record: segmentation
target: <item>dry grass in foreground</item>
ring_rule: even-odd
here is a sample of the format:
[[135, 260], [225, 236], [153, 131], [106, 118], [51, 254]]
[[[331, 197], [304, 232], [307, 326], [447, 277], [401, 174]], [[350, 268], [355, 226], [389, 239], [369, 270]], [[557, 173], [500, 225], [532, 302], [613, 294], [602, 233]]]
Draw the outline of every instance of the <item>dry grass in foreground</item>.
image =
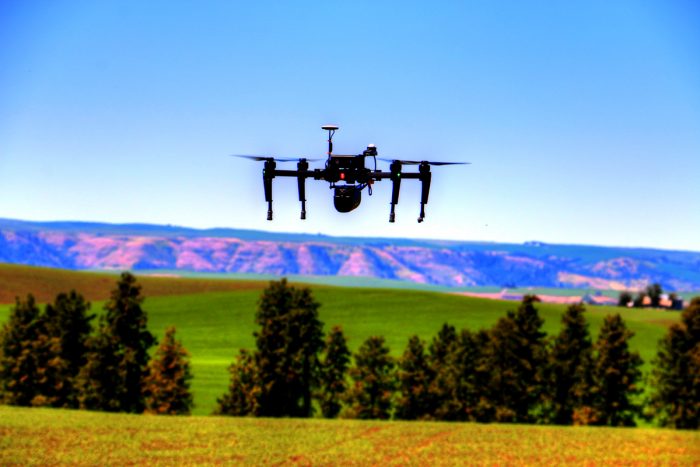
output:
[[556, 427], [451, 423], [232, 418], [218, 417], [160, 417], [59, 410], [0, 407], [0, 465], [54, 465], [231, 464], [372, 464], [376, 465], [397, 464], [438, 465], [443, 464], [636, 464], [691, 465], [700, 463], [700, 433], [655, 429], [625, 429], [578, 427]]

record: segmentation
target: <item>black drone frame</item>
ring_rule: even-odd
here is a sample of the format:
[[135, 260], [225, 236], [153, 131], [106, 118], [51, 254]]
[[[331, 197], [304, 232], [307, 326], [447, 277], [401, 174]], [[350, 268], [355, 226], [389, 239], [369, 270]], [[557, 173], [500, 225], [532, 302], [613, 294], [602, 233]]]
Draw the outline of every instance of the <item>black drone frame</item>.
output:
[[[361, 191], [366, 187], [371, 197], [373, 182], [388, 179], [392, 181], [392, 189], [389, 222], [395, 222], [395, 207], [398, 203], [402, 179], [415, 179], [421, 182], [420, 214], [417, 220], [420, 224], [425, 219], [425, 206], [428, 202], [431, 180], [431, 165], [442, 165], [465, 164], [461, 162], [443, 162], [392, 160], [388, 172], [376, 169], [377, 148], [370, 144], [363, 153], [355, 155], [334, 155], [332, 139], [338, 126], [326, 125], [321, 128], [328, 131], [328, 157], [324, 169], [309, 169], [309, 159], [280, 159], [264, 156], [241, 156], [264, 161], [263, 178], [265, 199], [268, 204], [267, 220], [273, 220], [272, 199], [272, 182], [275, 177], [293, 177], [297, 179], [299, 201], [301, 202], [301, 219], [306, 219], [306, 206], [305, 185], [306, 179], [323, 180], [330, 183], [330, 188], [335, 190], [334, 203], [338, 212], [350, 212], [360, 205]], [[297, 170], [285, 170], [277, 169], [277, 161], [297, 161]], [[418, 172], [403, 172], [403, 165], [418, 165]], [[375, 164], [374, 170], [365, 167], [366, 157], [373, 157]]]

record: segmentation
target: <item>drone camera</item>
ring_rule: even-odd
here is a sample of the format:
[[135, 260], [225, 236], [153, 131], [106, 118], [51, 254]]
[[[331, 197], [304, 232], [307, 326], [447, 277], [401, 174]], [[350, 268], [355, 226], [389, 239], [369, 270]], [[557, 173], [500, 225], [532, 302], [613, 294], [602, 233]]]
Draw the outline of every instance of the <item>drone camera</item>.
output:
[[346, 213], [351, 211], [358, 207], [361, 201], [361, 190], [354, 185], [346, 185], [342, 186], [336, 186], [334, 189], [334, 205], [337, 211], [342, 213]]

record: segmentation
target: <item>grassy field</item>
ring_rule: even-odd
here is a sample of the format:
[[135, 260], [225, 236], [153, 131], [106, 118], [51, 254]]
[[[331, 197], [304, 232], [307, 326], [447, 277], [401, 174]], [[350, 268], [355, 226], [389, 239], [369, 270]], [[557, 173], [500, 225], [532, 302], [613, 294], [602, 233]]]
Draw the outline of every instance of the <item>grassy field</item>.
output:
[[[239, 348], [254, 348], [254, 316], [259, 295], [266, 282], [140, 277], [146, 299], [144, 305], [149, 317], [149, 329], [160, 338], [168, 325], [176, 325], [178, 337], [190, 352], [194, 378], [191, 386], [195, 396], [195, 414], [210, 414], [228, 384], [227, 367], [233, 360]], [[518, 303], [475, 298], [434, 292], [388, 289], [335, 287], [311, 285], [314, 295], [321, 304], [320, 317], [327, 329], [336, 324], [342, 325], [352, 350], [357, 349], [366, 338], [372, 335], [383, 335], [395, 356], [400, 356], [412, 334], [431, 340], [444, 322], [474, 330], [491, 327], [507, 310], [516, 308]], [[101, 299], [107, 296], [116, 279], [115, 275], [73, 272], [0, 265], [0, 292], [10, 296], [17, 290], [12, 287], [24, 287], [45, 299], [60, 291], [75, 288], [81, 293]], [[630, 328], [637, 334], [630, 343], [643, 357], [646, 371], [655, 354], [657, 343], [669, 325], [679, 319], [679, 313], [654, 310], [637, 310], [608, 307], [589, 307], [588, 318], [595, 336], [606, 314], [620, 312]], [[565, 305], [538, 304], [546, 332], [551, 335], [558, 332]], [[11, 305], [0, 305], [0, 324], [6, 320]], [[93, 301], [93, 310], [101, 312], [102, 301]]]
[[[15, 297], [25, 298], [28, 293], [32, 293], [39, 302], [52, 301], [58, 293], [76, 289], [89, 300], [103, 300], [108, 298], [120, 272], [82, 272], [18, 265], [0, 264], [0, 304], [14, 303]], [[190, 278], [147, 276], [139, 276], [139, 282], [143, 287], [143, 292], [145, 296], [179, 295], [218, 291], [258, 290], [268, 283], [264, 280], [238, 280], [234, 281], [210, 277]]]
[[161, 417], [60, 410], [0, 407], [0, 465], [132, 465], [155, 464], [186, 465], [211, 464], [356, 464], [369, 465], [542, 464], [625, 464], [697, 465], [700, 460], [700, 433], [645, 428], [629, 429], [508, 425], [485, 425], [466, 423], [402, 422], [303, 419], [264, 419], [217, 417]]

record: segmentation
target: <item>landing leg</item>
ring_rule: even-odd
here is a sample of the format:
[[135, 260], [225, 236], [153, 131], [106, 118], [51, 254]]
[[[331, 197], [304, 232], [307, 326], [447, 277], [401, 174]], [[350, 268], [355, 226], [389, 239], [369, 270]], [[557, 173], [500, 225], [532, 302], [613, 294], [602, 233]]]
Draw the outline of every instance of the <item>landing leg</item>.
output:
[[263, 178], [265, 195], [265, 199], [268, 204], [267, 221], [273, 221], [272, 198], [272, 180], [274, 177], [274, 173], [276, 165], [273, 160], [266, 160], [265, 165], [263, 172]]
[[390, 213], [389, 220], [390, 224], [395, 222], [395, 205], [398, 203], [401, 183], [401, 163], [397, 161], [393, 161], [390, 167], [391, 172], [392, 188], [392, 195]]
[[418, 219], [418, 223], [422, 223], [425, 217], [425, 211], [424, 207], [428, 202], [429, 192], [430, 188], [431, 178], [430, 165], [422, 163], [419, 168], [421, 185], [421, 200], [420, 213]]
[[305, 181], [306, 175], [305, 173], [308, 169], [308, 162], [304, 159], [302, 159], [298, 162], [297, 167], [299, 174], [297, 178], [298, 186], [299, 201], [301, 202], [301, 219], [304, 220], [306, 219], [305, 198]]

